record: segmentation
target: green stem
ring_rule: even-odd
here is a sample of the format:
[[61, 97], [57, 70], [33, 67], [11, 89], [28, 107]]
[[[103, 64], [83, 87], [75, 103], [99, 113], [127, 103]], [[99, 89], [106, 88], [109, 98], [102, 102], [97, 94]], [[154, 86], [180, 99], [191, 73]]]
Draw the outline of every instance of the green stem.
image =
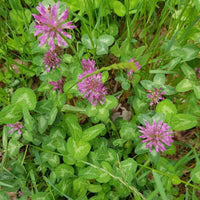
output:
[[79, 83], [86, 78], [87, 78], [95, 74], [97, 74], [103, 71], [108, 71], [114, 69], [123, 69], [127, 68], [133, 70], [131, 71], [136, 72], [138, 69], [136, 65], [134, 64], [136, 63], [130, 62], [130, 63], [128, 62], [126, 63], [120, 63], [111, 65], [107, 67], [103, 67], [100, 69], [99, 69], [92, 73], [86, 75], [86, 76], [72, 84], [64, 93], [59, 99], [56, 104], [56, 108], [58, 106], [63, 97], [67, 94], [69, 90]]

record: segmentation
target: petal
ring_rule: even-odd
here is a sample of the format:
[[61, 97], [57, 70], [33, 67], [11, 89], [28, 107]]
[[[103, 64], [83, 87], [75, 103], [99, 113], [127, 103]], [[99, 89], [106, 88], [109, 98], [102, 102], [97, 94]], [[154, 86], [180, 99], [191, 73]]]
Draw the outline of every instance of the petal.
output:
[[46, 43], [49, 36], [49, 33], [46, 33], [42, 35], [38, 38], [40, 41], [39, 47], [40, 46], [42, 46]]
[[40, 1], [39, 4], [41, 6], [37, 6], [36, 8], [41, 15], [45, 15], [47, 11], [46, 10], [46, 9]]
[[56, 5], [52, 7], [52, 13], [51, 11], [52, 15], [52, 17], [55, 21], [56, 20], [58, 11], [59, 5], [60, 2], [58, 1]]
[[56, 34], [57, 38], [58, 46], [62, 46], [61, 45], [65, 47], [66, 45], [67, 47], [67, 44], [59, 34], [59, 33]]
[[60, 23], [64, 21], [68, 18], [69, 14], [69, 10], [68, 12], [69, 8], [68, 6], [67, 9], [59, 16], [58, 20]]

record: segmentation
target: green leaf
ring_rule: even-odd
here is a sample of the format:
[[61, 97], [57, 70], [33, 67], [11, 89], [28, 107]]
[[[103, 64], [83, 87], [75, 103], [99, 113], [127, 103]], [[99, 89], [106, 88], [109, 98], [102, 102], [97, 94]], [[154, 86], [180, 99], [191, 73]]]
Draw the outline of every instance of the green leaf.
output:
[[78, 141], [71, 137], [70, 137], [67, 142], [67, 149], [70, 154], [76, 159], [83, 159], [89, 152], [91, 148], [90, 144], [88, 142], [82, 141], [83, 140]]
[[134, 97], [132, 104], [133, 107], [135, 112], [138, 114], [140, 113], [144, 113], [147, 109], [149, 107], [149, 103], [146, 102], [145, 99], [141, 99], [136, 96], [137, 97]]
[[117, 98], [113, 96], [109, 95], [108, 95], [104, 98], [106, 99], [104, 105], [102, 106], [108, 109], [111, 109], [117, 106], [118, 102]]
[[50, 165], [54, 168], [58, 166], [60, 164], [60, 160], [59, 156], [54, 154], [54, 155], [49, 154], [48, 159], [48, 161], [47, 161], [49, 164]]
[[97, 193], [101, 191], [102, 190], [102, 186], [99, 184], [97, 184], [93, 183], [95, 184], [90, 184], [88, 188], [88, 192], [89, 191], [93, 193]]
[[33, 119], [30, 114], [26, 106], [24, 107], [23, 108], [23, 114], [24, 122], [25, 126], [28, 131], [28, 132], [32, 132], [33, 130], [33, 126], [34, 122]]
[[173, 103], [173, 102], [168, 99], [165, 99], [161, 101], [161, 103], [160, 101], [156, 107], [156, 113], [161, 113], [165, 114], [165, 120], [168, 121], [169, 121], [172, 115], [177, 113], [177, 111], [176, 107]]
[[130, 88], [130, 82], [129, 84], [128, 80], [124, 81], [123, 81], [121, 85], [123, 90], [129, 90]]
[[106, 44], [102, 43], [99, 41], [97, 41], [97, 53], [96, 51], [97, 55], [103, 55], [108, 54], [108, 46]]
[[25, 105], [30, 110], [34, 110], [34, 109], [36, 106], [36, 96], [32, 89], [28, 88], [20, 88], [16, 90], [13, 95], [11, 99], [11, 101], [13, 104], [17, 104], [17, 105], [22, 107], [22, 109]]
[[82, 42], [84, 46], [88, 49], [94, 49], [96, 44], [96, 40], [95, 42], [96, 39], [93, 37], [92, 41], [93, 40], [92, 42], [90, 38], [88, 35], [89, 34], [84, 34], [81, 39]]
[[131, 184], [131, 180], [132, 181], [137, 168], [137, 162], [135, 161], [131, 158], [127, 158], [127, 159], [123, 161], [120, 163], [121, 169], [123, 173], [122, 173], [126, 181], [130, 184]]
[[185, 64], [184, 63], [181, 67], [182, 70], [186, 77], [191, 80], [195, 80], [196, 79], [196, 75], [194, 70], [192, 68]]
[[25, 140], [29, 141], [33, 141], [33, 137], [31, 132], [26, 130], [24, 132], [23, 130], [23, 135], [22, 135]]
[[174, 87], [167, 85], [163, 85], [162, 88], [165, 93], [165, 95], [173, 95], [177, 93], [176, 89]]
[[152, 151], [148, 153], [149, 156], [151, 160], [154, 164], [158, 163], [160, 157], [160, 153], [155, 151], [155, 149], [152, 149]]
[[47, 76], [48, 81], [59, 81], [62, 77], [62, 73], [60, 69], [56, 67], [55, 69], [50, 71], [46, 76]]
[[42, 144], [42, 148], [49, 151], [54, 151], [56, 148], [56, 140], [54, 140], [50, 138], [45, 138], [45, 140]]
[[136, 137], [136, 125], [130, 122], [128, 123], [126, 123], [121, 126], [120, 133], [121, 138], [127, 140], [125, 141], [130, 140], [134, 140]]
[[9, 142], [8, 145], [8, 153], [10, 157], [14, 157], [15, 156], [19, 153], [19, 149], [24, 145], [22, 144], [18, 141], [17, 140], [12, 138]]
[[149, 151], [148, 147], [147, 149], [146, 147], [146, 143], [141, 143], [141, 142], [136, 146], [135, 151], [135, 152], [137, 155], [145, 153]]
[[56, 118], [58, 111], [57, 107], [53, 107], [49, 114], [50, 116], [49, 115], [48, 125], [52, 125]]
[[155, 87], [153, 82], [149, 80], [144, 80], [140, 81], [141, 85], [147, 90], [153, 91]]
[[101, 35], [97, 40], [97, 55], [103, 55], [108, 53], [108, 46], [112, 45], [112, 44], [114, 41], [114, 37], [110, 35], [104, 34], [105, 35]]
[[58, 151], [59, 152], [64, 155], [66, 155], [67, 152], [68, 154], [66, 145], [67, 144], [65, 140], [61, 137], [57, 137], [56, 140], [56, 147]]
[[194, 44], [187, 44], [180, 49], [182, 50], [180, 56], [182, 58], [182, 62], [193, 60], [193, 59], [198, 58], [199, 49], [198, 46], [197, 46]]
[[[39, 55], [38, 55], [34, 57], [33, 56], [33, 61], [32, 61], [35, 66], [36, 64], [37, 68], [38, 66], [43, 67], [44, 65], [43, 60], [43, 56]], [[38, 46], [38, 44], [36, 48], [39, 49]], [[42, 68], [39, 69], [42, 70]]]
[[154, 77], [153, 82], [154, 86], [158, 88], [163, 87], [163, 86], [165, 83], [165, 74], [156, 74]]
[[114, 37], [110, 35], [107, 34], [103, 34], [105, 35], [101, 35], [98, 39], [97, 42], [105, 44], [107, 46], [111, 46], [112, 45], [114, 41]]
[[89, 141], [93, 139], [99, 135], [104, 129], [105, 131], [105, 125], [103, 124], [98, 124], [93, 126], [89, 128], [88, 128], [85, 130], [83, 132], [82, 140], [87, 141]]
[[169, 63], [161, 67], [161, 69], [163, 69], [167, 68], [168, 71], [169, 69], [169, 71], [174, 69], [176, 66], [176, 65], [180, 63], [181, 59], [180, 57], [175, 57], [177, 58], [172, 59]]
[[79, 177], [85, 178], [89, 180], [90, 179], [94, 179], [98, 178], [101, 172], [99, 172], [101, 171], [93, 167], [89, 166], [90, 167], [82, 168], [81, 168], [78, 175], [79, 175]]
[[68, 113], [67, 115], [66, 113], [63, 119], [63, 120], [66, 124], [68, 128], [70, 135], [75, 139], [80, 139], [82, 136], [82, 129], [78, 122], [78, 119], [76, 115]]
[[126, 12], [126, 8], [125, 8], [124, 4], [123, 4], [119, 1], [114, 1], [113, 3], [113, 7], [114, 11], [117, 15], [121, 17], [125, 16]]
[[193, 87], [193, 86], [192, 82], [188, 79], [183, 79], [182, 81], [177, 84], [176, 89], [177, 92], [186, 92], [192, 89]]
[[[73, 192], [77, 197], [81, 197], [79, 200], [83, 199], [82, 196], [85, 196], [86, 195], [88, 186], [90, 185], [89, 180], [87, 180], [80, 178], [78, 178], [74, 180], [73, 183]], [[79, 199], [77, 198], [76, 198], [77, 200]]]
[[74, 168], [68, 165], [64, 164], [61, 164], [55, 168], [56, 179], [57, 178], [73, 177], [74, 175]]
[[92, 105], [93, 104], [88, 104], [86, 108], [86, 115], [89, 117], [96, 116], [97, 112], [98, 114], [97, 107]]
[[50, 137], [53, 139], [60, 138], [64, 139], [66, 136], [66, 132], [63, 128], [59, 126], [60, 127], [56, 127], [54, 126], [50, 131]]
[[193, 87], [194, 91], [194, 93], [197, 99], [200, 99], [200, 86], [198, 85], [194, 85], [194, 89]]
[[176, 131], [185, 130], [187, 130], [192, 128], [196, 126], [197, 124], [197, 118], [195, 116], [188, 114], [176, 114], [172, 116], [170, 123], [172, 129]]
[[42, 115], [37, 117], [38, 123], [38, 130], [41, 134], [45, 132], [48, 127], [48, 120], [45, 115]]
[[[100, 173], [97, 179], [96, 180], [100, 183], [105, 183], [109, 182], [109, 181], [111, 178], [111, 176], [107, 173], [101, 170], [100, 169]], [[102, 168], [111, 173], [112, 173], [112, 168], [108, 162], [102, 161], [101, 164]]]
[[9, 124], [13, 124], [21, 119], [22, 117], [21, 107], [18, 107], [20, 106], [13, 104], [15, 105], [9, 105], [3, 108], [0, 112], [0, 123]]
[[190, 174], [190, 176], [193, 182], [197, 184], [200, 184], [200, 166], [196, 166], [194, 169], [193, 168]]

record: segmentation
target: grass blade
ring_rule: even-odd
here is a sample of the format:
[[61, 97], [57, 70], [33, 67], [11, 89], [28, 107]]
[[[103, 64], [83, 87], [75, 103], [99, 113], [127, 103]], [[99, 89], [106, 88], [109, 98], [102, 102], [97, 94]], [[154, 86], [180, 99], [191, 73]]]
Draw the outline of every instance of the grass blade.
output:
[[165, 191], [163, 187], [162, 183], [160, 179], [160, 176], [154, 171], [152, 172], [156, 183], [158, 189], [163, 200], [168, 200], [167, 195], [166, 197]]

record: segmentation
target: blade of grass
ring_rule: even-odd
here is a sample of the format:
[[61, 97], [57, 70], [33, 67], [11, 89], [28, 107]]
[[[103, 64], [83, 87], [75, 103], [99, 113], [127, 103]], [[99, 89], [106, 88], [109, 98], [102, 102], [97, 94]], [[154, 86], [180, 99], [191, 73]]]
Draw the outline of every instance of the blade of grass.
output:
[[160, 177], [154, 170], [153, 172], [153, 176], [155, 180], [157, 187], [163, 200], [168, 200], [167, 195], [166, 197], [165, 191], [163, 187], [162, 183], [160, 179]]
[[69, 200], [73, 200], [73, 199], [69, 197], [58, 189], [58, 188], [54, 186], [46, 176], [43, 177], [46, 182], [53, 188], [62, 195]]

